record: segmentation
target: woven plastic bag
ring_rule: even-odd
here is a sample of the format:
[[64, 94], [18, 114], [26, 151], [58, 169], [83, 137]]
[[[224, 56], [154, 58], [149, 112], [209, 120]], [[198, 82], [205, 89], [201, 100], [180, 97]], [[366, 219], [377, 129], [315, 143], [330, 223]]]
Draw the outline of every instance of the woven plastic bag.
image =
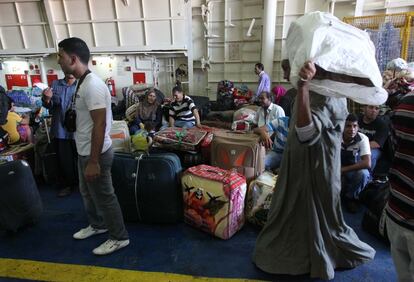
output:
[[349, 98], [361, 104], [379, 105], [385, 102], [387, 98], [387, 92], [382, 87], [382, 78], [375, 57], [375, 48], [369, 36], [366, 32], [345, 23], [329, 13], [317, 12], [313, 12], [301, 17], [290, 25], [287, 37], [286, 48], [291, 67], [290, 80], [295, 88], [299, 79], [298, 74], [301, 68], [307, 60], [311, 59], [316, 65], [329, 72], [362, 78], [366, 78], [370, 80], [374, 86], [370, 87], [352, 83], [346, 83], [325, 79], [321, 80], [313, 79], [310, 83], [310, 90], [325, 96]]
[[245, 212], [247, 220], [252, 223], [261, 227], [265, 225], [270, 207], [271, 202], [277, 179], [277, 175], [272, 174], [271, 172], [265, 171], [256, 179], [250, 183], [247, 194], [246, 206], [246, 210]]

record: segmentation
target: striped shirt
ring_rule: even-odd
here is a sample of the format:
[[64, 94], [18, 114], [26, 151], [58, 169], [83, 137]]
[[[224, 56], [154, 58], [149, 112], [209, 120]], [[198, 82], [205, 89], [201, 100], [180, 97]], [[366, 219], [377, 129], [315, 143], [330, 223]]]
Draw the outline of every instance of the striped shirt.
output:
[[177, 120], [189, 122], [193, 122], [195, 125], [195, 118], [193, 112], [196, 107], [192, 99], [188, 96], [184, 96], [183, 100], [180, 102], [175, 101], [171, 103], [171, 107], [169, 111], [169, 116], [173, 118], [177, 121]]
[[274, 151], [277, 153], [282, 153], [284, 149], [286, 142], [289, 129], [289, 117], [278, 117], [267, 124], [268, 131], [271, 132], [275, 133], [274, 141], [272, 149]]
[[386, 209], [388, 216], [396, 223], [410, 230], [414, 230], [414, 93], [410, 93], [405, 95], [401, 100], [392, 117], [392, 122], [395, 132], [397, 146], [392, 166], [390, 170], [390, 197]]

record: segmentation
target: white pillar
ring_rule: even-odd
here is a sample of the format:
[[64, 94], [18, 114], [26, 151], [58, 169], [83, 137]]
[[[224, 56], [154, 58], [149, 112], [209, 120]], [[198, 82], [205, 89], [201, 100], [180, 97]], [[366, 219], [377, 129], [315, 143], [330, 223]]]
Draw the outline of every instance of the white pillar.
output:
[[335, 4], [336, 0], [331, 0], [330, 5], [330, 12], [333, 16], [334, 14], [335, 8]]
[[45, 67], [44, 60], [44, 58], [42, 57], [38, 60], [40, 61], [39, 66], [40, 64], [40, 70], [42, 84], [43, 83], [47, 84], [47, 71]]
[[355, 6], [355, 12], [354, 16], [363, 16], [364, 2], [364, 0], [357, 0]]
[[186, 16], [187, 40], [187, 55], [188, 77], [188, 83], [189, 95], [195, 95], [195, 93], [193, 93], [194, 89], [193, 76], [193, 46], [192, 25], [192, 10], [191, 1], [185, 1]]
[[265, 72], [269, 74], [270, 78], [272, 76], [273, 68], [274, 53], [275, 37], [276, 21], [277, 1], [275, 0], [264, 0], [263, 23], [262, 46], [261, 58], [261, 62], [264, 66]]

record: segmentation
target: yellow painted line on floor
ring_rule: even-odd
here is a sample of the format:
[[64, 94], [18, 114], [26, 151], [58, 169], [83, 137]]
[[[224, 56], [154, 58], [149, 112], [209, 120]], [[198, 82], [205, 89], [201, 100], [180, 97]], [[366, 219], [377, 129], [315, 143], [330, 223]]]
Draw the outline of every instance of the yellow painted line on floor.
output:
[[118, 269], [93, 266], [44, 262], [29, 260], [0, 258], [0, 277], [1, 277], [48, 281], [113, 281], [119, 282], [123, 281], [158, 282], [234, 282], [251, 282], [260, 280], [218, 278], [198, 277], [194, 276], [159, 272], [150, 272]]

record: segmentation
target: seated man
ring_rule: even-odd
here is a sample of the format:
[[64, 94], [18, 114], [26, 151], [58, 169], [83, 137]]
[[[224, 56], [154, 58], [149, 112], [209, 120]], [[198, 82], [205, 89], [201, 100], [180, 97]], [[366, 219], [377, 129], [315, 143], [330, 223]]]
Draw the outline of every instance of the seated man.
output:
[[371, 166], [370, 171], [373, 172], [376, 166], [377, 162], [381, 158], [382, 149], [389, 134], [389, 129], [386, 123], [378, 116], [379, 112], [379, 106], [365, 105], [363, 108], [363, 113], [360, 117], [358, 121], [359, 127], [359, 132], [363, 133], [368, 137], [371, 150]]
[[280, 117], [273, 120], [269, 123], [261, 127], [253, 129], [255, 133], [260, 135], [261, 139], [264, 144], [266, 148], [273, 148], [267, 151], [265, 158], [265, 169], [272, 171], [279, 168], [282, 158], [283, 152], [286, 142], [289, 129], [289, 117]]
[[270, 93], [268, 92], [262, 92], [259, 97], [260, 107], [257, 111], [256, 117], [255, 124], [257, 127], [261, 127], [267, 124], [268, 124], [275, 119], [279, 117], [284, 117], [285, 115], [283, 108], [273, 103], [272, 102], [272, 98]]
[[358, 117], [350, 113], [346, 119], [341, 149], [342, 196], [346, 207], [348, 211], [354, 213], [358, 211], [359, 207], [358, 199], [359, 195], [371, 178], [369, 170], [371, 166], [371, 154], [368, 137], [358, 131]]
[[201, 128], [200, 117], [198, 111], [192, 99], [188, 96], [183, 93], [181, 86], [175, 86], [172, 91], [174, 99], [170, 106], [169, 115], [169, 126], [171, 127], [176, 126], [174, 127], [190, 128], [196, 126]]
[[9, 110], [7, 116], [7, 120], [5, 124], [0, 127], [7, 132], [9, 136], [8, 144], [15, 144], [19, 142], [28, 142], [32, 143], [32, 135], [31, 130], [29, 126], [29, 116], [23, 115], [22, 117], [14, 111], [14, 105], [13, 101], [9, 98]]

